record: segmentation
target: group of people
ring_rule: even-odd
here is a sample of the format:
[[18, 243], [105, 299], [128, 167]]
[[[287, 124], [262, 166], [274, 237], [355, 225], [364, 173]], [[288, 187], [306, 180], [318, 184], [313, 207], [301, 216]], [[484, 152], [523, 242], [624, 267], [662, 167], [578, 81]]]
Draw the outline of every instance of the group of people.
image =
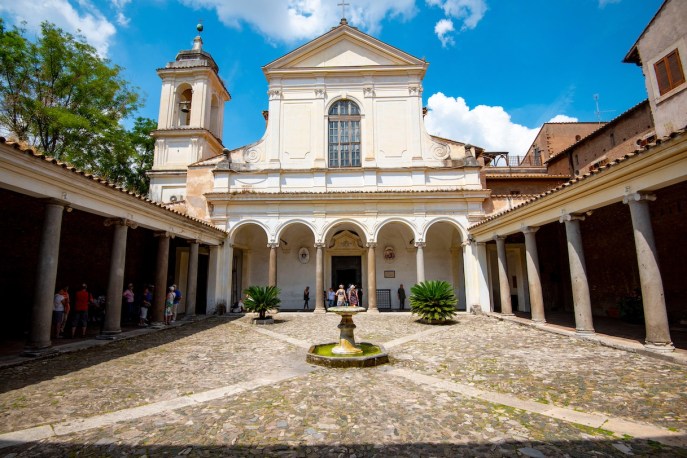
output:
[[[358, 306], [361, 304], [362, 290], [358, 289], [355, 284], [350, 284], [348, 289], [344, 289], [344, 285], [341, 284], [336, 292], [333, 288], [329, 288], [324, 294], [326, 308], [337, 306]], [[303, 293], [303, 310], [309, 310], [310, 291], [310, 287], [306, 286]]]
[[62, 287], [55, 295], [53, 302], [52, 329], [51, 336], [56, 339], [65, 337], [65, 333], [69, 326], [71, 328], [70, 337], [75, 338], [77, 334], [77, 328], [80, 329], [80, 336], [85, 338], [89, 322], [102, 322], [104, 313], [105, 296], [99, 296], [96, 300], [93, 295], [89, 292], [87, 284], [83, 283], [81, 287], [74, 295], [74, 300], [73, 305], [69, 291], [69, 286]]
[[[52, 329], [51, 336], [56, 339], [65, 337], [65, 331], [68, 325], [71, 325], [70, 337], [75, 338], [79, 328], [81, 337], [86, 337], [88, 323], [98, 323], [102, 332], [106, 307], [106, 298], [104, 294], [96, 298], [89, 292], [87, 284], [83, 283], [74, 296], [73, 304], [70, 295], [68, 286], [59, 289], [54, 297], [53, 304]], [[145, 286], [141, 295], [137, 296], [135, 292], [133, 283], [129, 283], [122, 294], [122, 323], [136, 323], [143, 328], [149, 324], [148, 315], [152, 307], [154, 287], [150, 285]], [[176, 285], [171, 285], [165, 298], [164, 323], [169, 324], [175, 322], [177, 318], [178, 308], [183, 294]]]

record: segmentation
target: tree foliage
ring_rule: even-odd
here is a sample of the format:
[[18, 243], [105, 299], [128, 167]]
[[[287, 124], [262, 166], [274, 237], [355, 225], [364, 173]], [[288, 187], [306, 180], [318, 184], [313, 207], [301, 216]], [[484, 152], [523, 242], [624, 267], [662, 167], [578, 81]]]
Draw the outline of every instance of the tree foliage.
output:
[[452, 318], [456, 312], [457, 299], [453, 290], [452, 285], [445, 281], [427, 281], [414, 285], [411, 289], [411, 295], [409, 299], [411, 307], [412, 313], [418, 315], [423, 319], [429, 322], [443, 322]]
[[0, 17], [0, 127], [18, 140], [25, 142], [53, 157], [142, 193], [148, 192], [144, 166], [150, 166], [154, 142], [148, 135], [156, 127], [153, 120], [138, 118], [130, 132], [122, 126], [122, 121], [130, 117], [139, 108], [139, 95], [121, 75], [122, 69], [99, 56], [94, 48], [81, 36], [74, 36], [47, 22], [42, 23], [40, 33], [34, 42], [27, 39], [24, 30], [16, 27], [8, 28]]

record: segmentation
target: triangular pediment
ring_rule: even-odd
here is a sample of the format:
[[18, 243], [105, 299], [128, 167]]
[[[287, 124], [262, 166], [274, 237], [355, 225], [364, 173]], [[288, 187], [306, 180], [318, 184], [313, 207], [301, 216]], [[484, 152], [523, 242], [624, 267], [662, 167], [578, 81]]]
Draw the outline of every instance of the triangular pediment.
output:
[[347, 25], [340, 25], [329, 32], [311, 41], [265, 66], [263, 70], [267, 72], [291, 69], [353, 67], [416, 67], [420, 69], [427, 67], [426, 62], [385, 43], [375, 38]]

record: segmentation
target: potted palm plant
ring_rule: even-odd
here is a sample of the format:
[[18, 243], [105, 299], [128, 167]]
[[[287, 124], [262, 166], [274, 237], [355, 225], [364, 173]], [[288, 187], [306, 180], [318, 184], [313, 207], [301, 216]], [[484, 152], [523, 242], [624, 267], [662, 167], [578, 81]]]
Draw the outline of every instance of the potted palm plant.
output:
[[271, 310], [278, 310], [280, 302], [279, 296], [280, 290], [275, 286], [251, 286], [244, 291], [246, 297], [244, 303], [246, 310], [260, 314], [255, 321], [259, 324], [273, 323], [272, 318], [267, 316], [267, 313]]
[[425, 281], [411, 287], [411, 295], [409, 299], [412, 313], [417, 315], [425, 322], [432, 324], [440, 324], [450, 320], [456, 313], [457, 300], [452, 285], [445, 281]]

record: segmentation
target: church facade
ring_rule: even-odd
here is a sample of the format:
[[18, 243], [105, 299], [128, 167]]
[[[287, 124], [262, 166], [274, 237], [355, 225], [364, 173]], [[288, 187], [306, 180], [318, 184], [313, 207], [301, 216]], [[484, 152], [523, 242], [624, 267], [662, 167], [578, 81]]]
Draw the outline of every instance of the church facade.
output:
[[[219, 82], [216, 64], [202, 49], [202, 42], [198, 36], [193, 50], [180, 53], [175, 61], [159, 71], [163, 85], [154, 167], [150, 174], [152, 199], [183, 207], [188, 215], [209, 221], [228, 232], [228, 246], [224, 248], [227, 296], [236, 301], [245, 287], [255, 284], [272, 284], [280, 287], [284, 309], [300, 308], [303, 288], [318, 292], [353, 282], [363, 290], [363, 302], [373, 311], [380, 307], [398, 308], [396, 291], [401, 283], [409, 286], [425, 279], [446, 280], [455, 286], [462, 310], [479, 301], [466, 298], [466, 280], [475, 269], [472, 256], [466, 256], [468, 225], [484, 219], [483, 202], [489, 195], [480, 182], [479, 148], [428, 134], [423, 123], [422, 81], [429, 64], [349, 26], [345, 20], [332, 30], [262, 68], [267, 79], [269, 104], [266, 131], [262, 139], [232, 151], [218, 151], [222, 123], [216, 123], [229, 94]], [[324, 311], [322, 294], [314, 294], [317, 310]]]

